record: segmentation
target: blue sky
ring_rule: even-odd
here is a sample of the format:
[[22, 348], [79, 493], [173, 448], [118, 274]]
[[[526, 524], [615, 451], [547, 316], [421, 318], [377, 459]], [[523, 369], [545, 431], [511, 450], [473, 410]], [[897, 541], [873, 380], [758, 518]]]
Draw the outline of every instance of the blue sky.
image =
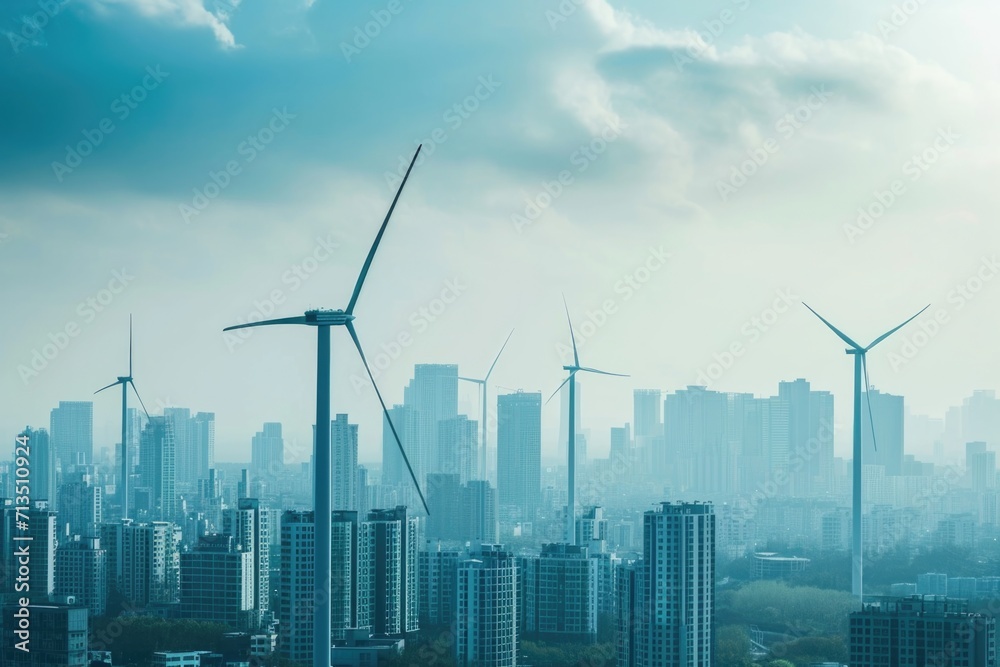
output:
[[[692, 385], [736, 343], [741, 352], [709, 385], [720, 390], [771, 393], [779, 380], [806, 377], [837, 395], [837, 423], [847, 424], [851, 368], [835, 337], [802, 308], [780, 305], [804, 299], [863, 343], [930, 302], [934, 305], [906, 336], [888, 340], [869, 356], [874, 385], [906, 396], [914, 411], [938, 414], [976, 388], [995, 388], [1000, 356], [994, 344], [1000, 289], [994, 278], [999, 48], [989, 33], [1000, 10], [986, 1], [845, 2], [817, 7], [776, 0], [673, 3], [600, 0], [488, 3], [430, 2], [212, 2], [197, 0], [13, 0], [0, 9], [0, 123], [0, 262], [9, 317], [0, 331], [0, 427], [12, 435], [25, 424], [44, 425], [57, 400], [83, 399], [124, 371], [128, 314], [135, 315], [137, 383], [148, 405], [179, 405], [217, 413], [220, 461], [245, 459], [248, 441], [263, 421], [282, 420], [293, 437], [307, 438], [312, 418], [314, 338], [310, 331], [259, 330], [237, 344], [219, 331], [258, 312], [293, 314], [310, 307], [343, 307], [390, 197], [397, 167], [424, 140], [424, 156], [411, 177], [359, 305], [358, 328], [371, 356], [387, 349], [379, 380], [388, 400], [398, 403], [414, 362], [449, 362], [478, 375], [512, 326], [518, 328], [495, 378], [498, 385], [550, 392], [561, 381], [562, 291], [573, 308], [588, 364], [632, 374], [631, 380], [587, 381], [583, 421], [601, 450], [609, 427], [631, 418], [631, 388]], [[381, 435], [375, 396], [353, 381], [362, 372], [345, 335], [334, 342], [334, 408], [361, 422], [362, 460], [378, 458]], [[101, 395], [94, 406], [98, 446], [115, 443], [116, 400]], [[35, 375], [22, 370], [67, 326], [77, 332]], [[550, 451], [559, 415], [554, 402], [544, 416]], [[462, 406], [476, 416], [471, 389]]]

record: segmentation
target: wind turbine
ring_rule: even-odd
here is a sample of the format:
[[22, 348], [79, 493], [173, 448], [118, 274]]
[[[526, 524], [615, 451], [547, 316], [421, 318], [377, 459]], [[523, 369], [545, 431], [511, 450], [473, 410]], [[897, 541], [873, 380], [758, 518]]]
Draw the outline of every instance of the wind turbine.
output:
[[488, 407], [487, 392], [487, 383], [501, 355], [513, 333], [512, 329], [499, 351], [484, 377], [480, 379], [465, 377], [459, 377], [459, 380], [470, 382], [479, 385], [482, 399], [481, 418], [482, 444], [480, 466], [481, 480], [487, 481], [487, 436], [488, 432], [487, 423], [487, 411]]
[[122, 409], [121, 428], [122, 466], [119, 495], [121, 507], [122, 518], [128, 518], [128, 482], [130, 469], [128, 459], [127, 426], [127, 404], [128, 386], [131, 386], [148, 419], [149, 415], [137, 391], [132, 377], [133, 369], [132, 319], [130, 314], [129, 325], [129, 371], [127, 376], [119, 376], [116, 381], [96, 391], [95, 394], [120, 384], [122, 388]]
[[862, 471], [862, 378], [864, 383], [873, 444], [877, 452], [877, 444], [875, 440], [874, 422], [871, 410], [870, 393], [866, 359], [867, 352], [918, 316], [928, 308], [930, 304], [905, 321], [878, 337], [867, 346], [863, 347], [852, 340], [804, 302], [802, 303], [843, 341], [850, 346], [845, 352], [849, 355], [854, 355], [854, 387], [853, 446], [852, 519], [852, 592], [863, 604], [863, 573], [861, 483]]
[[561, 390], [564, 385], [569, 384], [568, 439], [568, 488], [567, 511], [567, 542], [572, 545], [576, 544], [575, 527], [575, 405], [575, 376], [577, 372], [584, 372], [621, 377], [628, 377], [628, 375], [613, 373], [587, 367], [581, 367], [573, 327], [565, 297], [563, 297], [565, 310], [570, 331], [573, 350], [573, 363], [562, 367], [569, 373], [567, 377], [546, 401], [547, 404]]
[[316, 422], [314, 483], [315, 569], [317, 595], [314, 611], [314, 664], [318, 667], [330, 667], [331, 661], [331, 508], [332, 504], [331, 473], [331, 437], [330, 402], [331, 357], [330, 330], [332, 326], [345, 326], [366, 369], [382, 408], [385, 419], [393, 434], [425, 510], [429, 514], [426, 501], [366, 358], [354, 326], [354, 311], [366, 277], [394, 209], [422, 147], [418, 146], [372, 245], [361, 271], [346, 310], [308, 310], [304, 315], [243, 324], [227, 327], [224, 331], [253, 327], [285, 324], [302, 325], [316, 327], [318, 334], [317, 357]]

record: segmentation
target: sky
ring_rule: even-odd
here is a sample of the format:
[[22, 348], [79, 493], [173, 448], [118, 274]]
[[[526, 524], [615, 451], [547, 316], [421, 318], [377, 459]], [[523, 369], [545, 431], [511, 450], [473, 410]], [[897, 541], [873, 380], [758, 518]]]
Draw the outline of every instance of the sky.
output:
[[[252, 319], [345, 307], [368, 249], [416, 145], [424, 144], [358, 301], [356, 326], [388, 403], [399, 403], [415, 363], [457, 363], [462, 375], [482, 376], [510, 329], [514, 332], [489, 389], [552, 392], [563, 379], [569, 340], [561, 294], [566, 294], [584, 364], [631, 376], [583, 379], [583, 420], [598, 453], [607, 448], [608, 428], [632, 420], [632, 388], [707, 384], [711, 389], [773, 395], [779, 381], [803, 377], [836, 395], [837, 453], [847, 455], [852, 366], [842, 343], [800, 304], [804, 300], [863, 345], [931, 303], [920, 317], [868, 354], [872, 385], [904, 396], [912, 412], [938, 415], [976, 389], [996, 389], [1000, 356], [995, 340], [1000, 302], [997, 209], [1000, 44], [992, 37], [1000, 8], [987, 0], [810, 3], [770, 0], [664, 3], [653, 0], [512, 0], [502, 3], [408, 0], [345, 3], [322, 0], [6, 0], [0, 14], [0, 264], [6, 316], [0, 330], [0, 429], [12, 438], [25, 424], [44, 427], [59, 400], [95, 400], [95, 448], [117, 443], [118, 397], [91, 393], [128, 371], [128, 316], [134, 317], [134, 380], [151, 414], [171, 405], [216, 413], [217, 460], [248, 461], [250, 439], [264, 421], [282, 421], [289, 439], [305, 444], [314, 418], [316, 331], [302, 327], [255, 329], [246, 339], [222, 334], [223, 327]], [[361, 461], [381, 457], [380, 409], [345, 330], [333, 330], [333, 410], [360, 424]], [[543, 409], [543, 451], [554, 454], [560, 402]], [[477, 390], [462, 386], [459, 409], [477, 418]]]

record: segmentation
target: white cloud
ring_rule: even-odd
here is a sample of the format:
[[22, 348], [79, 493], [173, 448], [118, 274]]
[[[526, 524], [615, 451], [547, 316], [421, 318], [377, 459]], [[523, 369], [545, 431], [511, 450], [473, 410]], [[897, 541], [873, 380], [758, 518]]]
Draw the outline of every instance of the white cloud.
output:
[[91, 0], [100, 10], [112, 5], [127, 6], [148, 19], [165, 20], [172, 22], [178, 26], [189, 28], [209, 28], [220, 45], [226, 48], [237, 48], [236, 39], [227, 25], [232, 13], [239, 5], [242, 0], [209, 0], [215, 11], [210, 11], [202, 0]]

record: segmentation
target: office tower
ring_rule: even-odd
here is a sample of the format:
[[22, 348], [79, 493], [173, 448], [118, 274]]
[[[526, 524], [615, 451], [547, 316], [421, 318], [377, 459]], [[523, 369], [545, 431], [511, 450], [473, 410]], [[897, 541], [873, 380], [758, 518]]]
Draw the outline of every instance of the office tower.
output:
[[458, 565], [457, 594], [454, 654], [457, 664], [461, 666], [476, 665], [480, 667], [517, 667], [517, 651], [518, 572], [515, 557], [500, 545], [483, 545]]
[[[569, 395], [568, 390], [560, 391], [560, 400], [559, 437], [557, 449], [557, 460], [564, 463], [568, 460], [567, 451], [569, 435], [568, 425]], [[583, 391], [583, 384], [577, 375], [574, 394], [575, 398], [574, 414], [575, 432], [578, 436], [582, 433], [581, 408], [581, 399]], [[579, 439], [576, 445], [579, 449]]]
[[365, 516], [373, 508], [369, 503], [369, 497], [368, 490], [369, 482], [368, 469], [363, 466], [358, 466], [357, 471], [355, 490], [355, 497], [354, 506], [359, 516]]
[[1000, 447], [1000, 401], [993, 390], [975, 390], [971, 396], [964, 399], [961, 411], [961, 441], [983, 441], [993, 448]]
[[87, 607], [91, 616], [100, 616], [105, 613], [108, 588], [107, 583], [108, 564], [106, 551], [101, 548], [99, 539], [95, 537], [81, 538], [77, 536], [70, 541], [61, 543], [56, 551], [54, 593], [58, 596], [73, 596], [77, 604]]
[[269, 610], [270, 584], [270, 510], [262, 505], [257, 498], [239, 498], [236, 507], [225, 510], [222, 519], [223, 533], [232, 537], [241, 551], [251, 554], [251, 578], [254, 583], [253, 597], [252, 601], [253, 607], [261, 616]]
[[[787, 407], [788, 422], [785, 469], [789, 477], [787, 494], [799, 497], [805, 497], [826, 493], [832, 490], [833, 440], [832, 435], [833, 413], [833, 396], [830, 392], [812, 390], [809, 382], [802, 378], [791, 382], [779, 382], [778, 400]], [[902, 439], [899, 443], [900, 458], [902, 450]], [[883, 450], [880, 441], [879, 450]]]
[[57, 478], [57, 455], [48, 432], [44, 429], [34, 429], [27, 427], [18, 435], [18, 439], [27, 438], [28, 456], [30, 479], [30, 502], [46, 500], [52, 508], [58, 507]]
[[659, 509], [644, 512], [643, 567], [641, 605], [634, 615], [640, 626], [636, 666], [683, 665], [690, 667], [709, 667], [713, 666], [715, 578], [715, 517], [711, 503], [663, 503]]
[[407, 516], [405, 505], [391, 509], [373, 509], [359, 528], [360, 579], [359, 596], [368, 600], [372, 632], [376, 635], [397, 636], [414, 632], [419, 629], [419, 604], [417, 547], [419, 542], [418, 519]]
[[458, 366], [453, 364], [417, 364], [414, 368], [414, 376], [404, 390], [404, 405], [412, 410], [412, 431], [408, 440], [400, 431], [400, 437], [415, 471], [419, 485], [424, 486], [426, 475], [431, 472], [447, 472], [438, 468], [440, 443], [439, 426], [440, 422], [457, 418], [458, 394]]
[[193, 549], [180, 555], [180, 613], [182, 618], [228, 625], [235, 630], [244, 631], [257, 629], [260, 619], [255, 614], [253, 601], [255, 589], [253, 559], [253, 554], [239, 550], [232, 536], [212, 534], [200, 537]]
[[[884, 393], [872, 388], [870, 396], [862, 395], [862, 449], [865, 462], [884, 466], [886, 476], [901, 476], [903, 471], [904, 414], [903, 397]], [[869, 399], [871, 406], [871, 415], [874, 419], [874, 426], [877, 448], [872, 444], [872, 427], [869, 418]]]
[[499, 538], [499, 526], [497, 514], [497, 491], [488, 481], [472, 480], [461, 489], [461, 509], [460, 518], [463, 531], [462, 540], [477, 544], [492, 544], [497, 542]]
[[[12, 499], [3, 499], [0, 508], [2, 519], [0, 530], [2, 557], [0, 561], [0, 578], [4, 582], [0, 592], [0, 596], [14, 601], [20, 596], [16, 590], [19, 566], [24, 564], [18, 558], [18, 548], [27, 544], [30, 552], [30, 591], [32, 599], [38, 600], [53, 593], [55, 582], [55, 552], [57, 544], [56, 514], [48, 509], [46, 501], [34, 501], [25, 511], [23, 505], [17, 505]], [[17, 508], [22, 508], [19, 517]], [[28, 526], [24, 529], [25, 520]]]
[[331, 423], [332, 471], [332, 510], [356, 510], [356, 489], [358, 446], [358, 425], [348, 423], [348, 414], [337, 414], [335, 418]]
[[251, 446], [251, 466], [255, 475], [259, 477], [274, 477], [284, 470], [284, 445], [282, 435], [282, 427], [280, 423], [267, 422], [263, 424], [263, 429], [253, 436]]
[[466, 415], [459, 415], [454, 418], [443, 420], [439, 423], [438, 430], [439, 436], [438, 459], [434, 468], [436, 472], [447, 473], [454, 473], [458, 475], [462, 484], [479, 478], [478, 471], [480, 458], [478, 441], [479, 421], [469, 420]]
[[615, 571], [614, 580], [614, 595], [617, 612], [615, 616], [616, 625], [615, 640], [616, 667], [641, 667], [639, 647], [643, 639], [642, 634], [646, 625], [643, 621], [642, 610], [643, 580], [643, 561], [630, 560], [622, 563]]
[[627, 461], [631, 452], [631, 442], [630, 429], [628, 424], [622, 427], [611, 427], [610, 444], [609, 458], [613, 461]]
[[591, 554], [602, 553], [606, 550], [609, 537], [609, 522], [604, 516], [604, 509], [598, 505], [587, 509], [576, 521], [576, 544], [587, 546]]
[[450, 627], [455, 620], [457, 593], [456, 589], [458, 566], [463, 557], [463, 552], [457, 549], [443, 550], [439, 545], [428, 551], [420, 551], [418, 555], [419, 569], [420, 626], [425, 629], [437, 627]]
[[427, 475], [426, 496], [430, 513], [426, 523], [426, 536], [429, 541], [459, 541], [463, 539], [465, 531], [459, 519], [462, 512], [462, 504], [464, 497], [460, 483], [460, 476], [456, 473], [452, 474], [444, 473], [432, 473]]
[[633, 412], [632, 433], [637, 457], [643, 464], [642, 469], [646, 475], [656, 475], [662, 480], [669, 465], [665, 449], [664, 428], [662, 413], [663, 402], [661, 390], [656, 389], [639, 389], [633, 391]]
[[996, 629], [994, 617], [968, 611], [968, 602], [937, 597], [914, 596], [909, 598], [886, 600], [880, 605], [865, 605], [864, 610], [851, 613], [849, 625], [849, 652], [851, 667], [923, 667], [927, 665], [962, 665], [968, 667], [993, 667], [997, 666]]
[[195, 475], [195, 458], [192, 444], [191, 413], [189, 408], [167, 407], [163, 409], [163, 418], [169, 423], [173, 438], [173, 465], [175, 473], [175, 485], [177, 480], [181, 480], [182, 488], [188, 490], [191, 484], [204, 477]]
[[208, 470], [214, 467], [215, 429], [215, 414], [210, 412], [198, 412], [191, 419], [189, 423], [188, 453], [189, 459], [188, 465], [196, 480], [203, 478], [208, 475]]
[[169, 603], [175, 601], [178, 595], [179, 579], [181, 529], [170, 522], [135, 523], [129, 518], [118, 523], [105, 523], [100, 525], [100, 545], [106, 550], [109, 573], [107, 580], [110, 588], [113, 584], [132, 607], [142, 608], [152, 603]]
[[727, 430], [728, 400], [726, 395], [697, 386], [689, 386], [685, 389], [667, 394], [664, 401], [664, 429], [667, 460], [671, 462], [667, 470], [657, 471], [672, 484], [675, 491], [695, 491], [705, 494], [727, 494], [735, 490], [737, 475], [737, 454], [730, 445]]
[[[171, 418], [164, 416], [150, 418], [142, 433], [141, 440], [142, 459], [139, 466], [141, 486], [149, 488], [151, 493], [151, 505], [150, 510], [151, 518], [169, 521], [174, 519], [176, 514], [175, 471], [175, 445], [173, 423], [179, 419], [176, 415]], [[138, 497], [135, 508], [139, 509]]]
[[94, 484], [92, 475], [83, 468], [78, 468], [75, 472], [63, 475], [63, 484], [59, 486], [58, 503], [59, 534], [63, 534], [67, 530], [69, 535], [92, 536], [96, 535], [96, 526], [103, 522], [103, 487]]
[[[285, 658], [302, 663], [310, 663], [313, 657], [313, 615], [316, 588], [315, 575], [314, 513], [310, 511], [285, 511], [281, 518], [281, 560], [277, 614], [282, 632], [280, 651]], [[360, 559], [358, 538], [360, 533], [357, 513], [353, 511], [338, 511], [331, 514], [331, 632], [334, 639], [345, 639], [348, 629], [372, 627], [369, 611], [369, 568]]]
[[55, 458], [60, 461], [62, 470], [65, 472], [78, 463], [93, 463], [93, 402], [60, 401], [59, 406], [50, 411], [50, 431]]
[[0, 664], [11, 667], [85, 667], [88, 663], [88, 611], [86, 607], [42, 604], [31, 604], [24, 608], [30, 620], [30, 642], [19, 647], [19, 643], [23, 641], [15, 631], [22, 629], [19, 623], [21, 618], [16, 615], [20, 607], [16, 604], [4, 605], [2, 612], [3, 645], [0, 649]]
[[969, 467], [972, 472], [972, 485], [974, 492], [983, 493], [996, 488], [996, 477], [997, 473], [996, 458], [996, 452], [992, 451], [985, 451], [972, 456]]
[[565, 641], [575, 643], [595, 643], [597, 635], [598, 562], [590, 557], [586, 546], [558, 543], [543, 545], [538, 562], [538, 574], [536, 618], [538, 636], [547, 641]]
[[[408, 473], [389, 425], [383, 415], [382, 434], [382, 469], [381, 484], [385, 486], [397, 486], [402, 487], [410, 483]], [[395, 405], [389, 411], [390, 416], [404, 448], [407, 452], [412, 465], [414, 459], [413, 446], [418, 441], [417, 420], [415, 410], [411, 407], [404, 405]]]
[[513, 511], [521, 521], [532, 521], [541, 500], [541, 393], [519, 392], [498, 396], [497, 457], [497, 487], [499, 504], [503, 512]]

